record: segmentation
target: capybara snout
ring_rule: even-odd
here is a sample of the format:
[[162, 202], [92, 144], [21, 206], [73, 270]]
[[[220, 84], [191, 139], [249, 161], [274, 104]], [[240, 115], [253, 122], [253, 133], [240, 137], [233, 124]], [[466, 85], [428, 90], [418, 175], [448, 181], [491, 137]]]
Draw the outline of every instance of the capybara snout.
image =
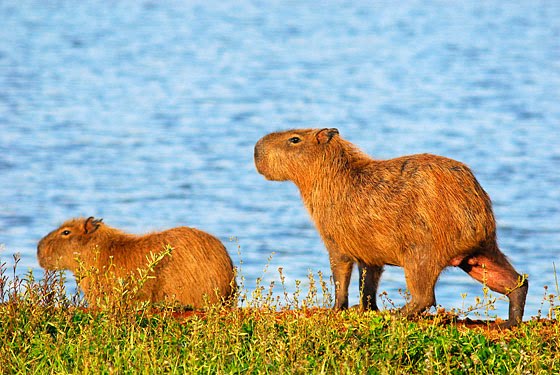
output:
[[[101, 220], [91, 217], [87, 219], [79, 218], [69, 220], [40, 240], [38, 244], [37, 254], [40, 266], [48, 270], [67, 269], [75, 273], [81, 268], [79, 262], [88, 269], [92, 267], [100, 271], [111, 273], [113, 277], [104, 278], [109, 282], [116, 278], [129, 276], [138, 270], [146, 268], [150, 254], [156, 254], [164, 250], [165, 246], [171, 246], [172, 250], [171, 254], [156, 265], [154, 273], [143, 286], [139, 298], [155, 302], [164, 301], [177, 302], [197, 308], [203, 307], [205, 303], [231, 302], [235, 294], [236, 286], [232, 262], [225, 247], [216, 237], [194, 228], [182, 227], [141, 235], [128, 234], [105, 224]], [[88, 302], [100, 293], [89, 284], [87, 275], [80, 285]]]
[[455, 160], [431, 154], [410, 155], [388, 160], [375, 160], [341, 137], [337, 129], [296, 129], [268, 134], [259, 140], [255, 147], [255, 163], [257, 170], [269, 180], [292, 180], [299, 189], [301, 196], [328, 250], [333, 277], [336, 285], [335, 308], [346, 308], [348, 304], [348, 287], [353, 264], [357, 263], [360, 274], [361, 305], [365, 308], [377, 309], [376, 294], [379, 280], [385, 264], [403, 266], [407, 285], [413, 299], [402, 310], [407, 314], [416, 314], [435, 304], [434, 286], [442, 270], [448, 266], [457, 266], [493, 290], [508, 296], [510, 301], [508, 325], [514, 325], [521, 321], [528, 287], [527, 280], [517, 273], [498, 247], [496, 236], [496, 227], [490, 199], [467, 166]]
[[254, 148], [254, 160], [258, 160], [259, 157], [260, 145], [257, 143]]

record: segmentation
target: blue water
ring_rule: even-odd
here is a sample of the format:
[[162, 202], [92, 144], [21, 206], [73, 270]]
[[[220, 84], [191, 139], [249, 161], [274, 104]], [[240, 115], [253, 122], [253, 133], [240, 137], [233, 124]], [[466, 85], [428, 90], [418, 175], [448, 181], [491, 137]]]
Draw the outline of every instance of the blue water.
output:
[[[136, 233], [182, 225], [196, 226], [222, 238], [251, 288], [258, 277], [279, 282], [277, 267], [283, 267], [288, 291], [294, 291], [296, 278], [306, 287], [308, 271], [330, 274], [326, 252], [301, 202], [294, 184], [265, 181], [253, 168], [253, 144], [267, 132], [294, 127], [337, 127], [342, 135], [378, 159], [428, 151], [454, 158], [469, 164], [494, 201], [501, 247], [519, 271], [531, 275], [526, 317], [538, 314], [546, 284], [555, 293], [553, 264], [560, 265], [560, 1], [481, 2], [463, 1], [352, 2], [252, 1], [79, 1], [0, 1], [0, 227], [1, 261], [12, 265], [12, 253], [21, 252], [20, 270], [41, 273], [35, 255], [37, 240], [68, 218], [78, 216], [103, 217], [106, 223]], [[459, 307], [482, 295], [482, 287], [459, 270], [451, 269], [441, 276], [436, 292], [438, 303], [448, 308]], [[380, 286], [397, 303], [403, 302], [397, 289], [405, 287], [402, 269], [387, 267]], [[500, 302], [496, 314], [506, 316], [507, 303]], [[357, 303], [357, 286], [354, 280], [350, 303]]]

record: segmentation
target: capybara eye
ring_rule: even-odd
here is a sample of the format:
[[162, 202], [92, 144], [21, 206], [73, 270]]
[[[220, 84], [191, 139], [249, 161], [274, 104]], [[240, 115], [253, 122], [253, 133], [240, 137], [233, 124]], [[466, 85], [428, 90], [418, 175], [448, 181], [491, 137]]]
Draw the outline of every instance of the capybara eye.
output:
[[69, 230], [64, 230], [62, 233], [62, 235], [67, 236], [71, 233]]
[[301, 140], [299, 137], [298, 137], [293, 137], [288, 140], [291, 143], [296, 144], [302, 141]]

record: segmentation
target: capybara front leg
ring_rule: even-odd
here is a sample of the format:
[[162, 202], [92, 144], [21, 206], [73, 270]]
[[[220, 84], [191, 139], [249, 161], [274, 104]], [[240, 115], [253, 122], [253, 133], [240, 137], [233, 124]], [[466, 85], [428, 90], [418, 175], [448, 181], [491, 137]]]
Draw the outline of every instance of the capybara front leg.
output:
[[367, 266], [363, 264], [358, 264], [359, 274], [360, 298], [360, 307], [365, 310], [379, 310], [376, 301], [376, 297], [379, 281], [383, 271], [383, 266]]
[[409, 316], [418, 314], [435, 305], [435, 295], [434, 290], [437, 279], [441, 270], [427, 267], [415, 262], [411, 260], [411, 264], [405, 265], [404, 269], [407, 286], [411, 296], [411, 300], [400, 310], [404, 315]]
[[348, 289], [352, 272], [353, 262], [348, 257], [336, 252], [330, 252], [330, 258], [331, 268], [335, 285], [335, 302], [334, 309], [348, 309]]
[[501, 252], [494, 252], [491, 254], [477, 254], [469, 256], [463, 259], [459, 266], [462, 269], [475, 279], [481, 282], [494, 291], [508, 296], [509, 302], [509, 315], [508, 320], [504, 327], [511, 327], [517, 325], [522, 321], [526, 297], [528, 289], [528, 280], [517, 273], [513, 267]]

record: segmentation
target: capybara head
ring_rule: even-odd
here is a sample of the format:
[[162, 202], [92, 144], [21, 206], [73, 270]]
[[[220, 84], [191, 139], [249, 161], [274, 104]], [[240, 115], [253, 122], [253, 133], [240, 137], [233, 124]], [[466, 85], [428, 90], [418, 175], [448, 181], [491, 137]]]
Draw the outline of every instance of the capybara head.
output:
[[74, 269], [76, 264], [75, 258], [81, 255], [81, 251], [89, 248], [88, 244], [96, 235], [100, 227], [103, 227], [102, 219], [97, 219], [90, 217], [86, 219], [82, 218], [73, 219], [69, 220], [40, 240], [38, 244], [37, 253], [40, 266], [45, 269], [49, 270]]
[[340, 139], [338, 130], [334, 128], [325, 128], [323, 129], [303, 129], [283, 131], [269, 134], [260, 139], [255, 146], [254, 153], [255, 164], [258, 171], [261, 174], [267, 179], [277, 181], [295, 180], [305, 167], [312, 168], [324, 160], [324, 153], [332, 142]]

